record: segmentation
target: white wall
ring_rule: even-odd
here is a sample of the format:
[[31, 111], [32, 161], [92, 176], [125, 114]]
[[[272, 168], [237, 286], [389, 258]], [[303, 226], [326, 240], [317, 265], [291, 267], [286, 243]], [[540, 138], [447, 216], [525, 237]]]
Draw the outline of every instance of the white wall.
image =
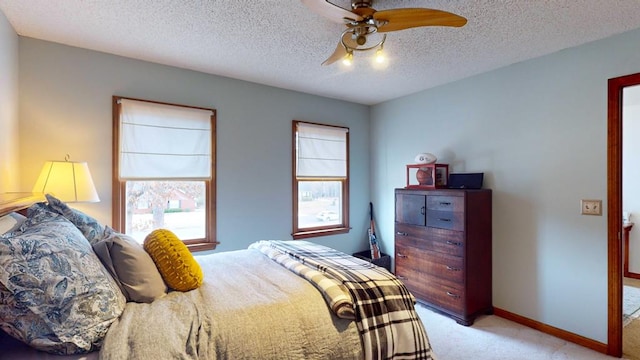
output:
[[299, 93], [157, 64], [21, 37], [20, 42], [20, 143], [23, 186], [31, 188], [45, 159], [63, 159], [68, 152], [72, 159], [88, 161], [101, 201], [96, 204], [80, 204], [75, 207], [111, 224], [112, 95], [116, 95], [217, 109], [217, 233], [220, 251], [246, 248], [253, 241], [264, 239], [291, 239], [292, 224], [291, 141], [291, 123], [293, 119], [350, 126], [351, 194], [351, 224], [353, 228], [349, 234], [315, 238], [317, 242], [328, 245], [349, 253], [367, 248], [366, 237], [369, 195], [369, 107]]
[[18, 36], [2, 12], [0, 10], [0, 154], [2, 154], [0, 165], [0, 192], [8, 192], [20, 190], [19, 184], [18, 161], [18, 52]]
[[[634, 31], [518, 64], [374, 106], [372, 110], [371, 138], [372, 164], [372, 201], [378, 205], [379, 227], [386, 251], [392, 252], [394, 188], [405, 186], [404, 165], [412, 162], [416, 153], [428, 151], [453, 166], [453, 172], [485, 172], [485, 186], [493, 190], [493, 302], [496, 307], [605, 343], [607, 339], [607, 172], [607, 79], [640, 71], [640, 53], [637, 49], [640, 31]], [[605, 210], [603, 216], [582, 216], [579, 212], [580, 199], [602, 199]]]
[[[633, 273], [640, 273], [640, 172], [640, 140], [640, 103], [628, 103], [625, 101], [629, 98], [640, 100], [640, 86], [625, 88], [623, 92], [623, 103], [624, 103], [622, 116], [623, 126], [623, 151], [622, 156], [623, 176], [622, 180], [623, 184], [623, 210], [631, 213], [630, 221], [634, 222], [634, 226], [629, 233], [629, 271]], [[635, 226], [636, 222], [639, 226]]]

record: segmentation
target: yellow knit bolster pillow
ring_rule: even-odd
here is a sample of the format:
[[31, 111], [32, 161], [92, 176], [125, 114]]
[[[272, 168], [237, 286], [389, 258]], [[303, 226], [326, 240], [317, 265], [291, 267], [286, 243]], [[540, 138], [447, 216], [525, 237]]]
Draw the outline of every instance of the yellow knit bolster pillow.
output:
[[145, 238], [143, 246], [145, 250], [149, 253], [166, 284], [172, 289], [184, 292], [198, 288], [203, 282], [203, 273], [200, 266], [184, 243], [171, 231], [164, 229], [158, 229], [153, 231]]

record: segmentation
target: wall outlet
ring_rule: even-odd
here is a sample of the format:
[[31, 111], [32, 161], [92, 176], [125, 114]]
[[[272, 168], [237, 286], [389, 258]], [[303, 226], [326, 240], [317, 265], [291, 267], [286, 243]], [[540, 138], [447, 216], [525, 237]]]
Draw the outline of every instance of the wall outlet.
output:
[[584, 215], [597, 215], [601, 216], [602, 214], [602, 200], [581, 200], [581, 214]]

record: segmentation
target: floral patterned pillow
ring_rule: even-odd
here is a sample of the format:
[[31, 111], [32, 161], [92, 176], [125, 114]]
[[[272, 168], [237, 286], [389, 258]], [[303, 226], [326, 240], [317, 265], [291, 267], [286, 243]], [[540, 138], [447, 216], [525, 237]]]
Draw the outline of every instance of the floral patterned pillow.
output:
[[91, 246], [76, 226], [60, 215], [49, 211], [43, 203], [30, 207], [28, 218], [19, 230], [0, 237], [0, 328], [12, 336], [37, 349], [57, 354], [76, 354], [89, 352], [98, 349], [111, 323], [117, 319], [123, 311], [126, 300], [116, 284], [94, 253]]
[[77, 227], [89, 242], [92, 245], [101, 240], [104, 236], [105, 227], [104, 227], [94, 218], [86, 214], [75, 209], [70, 208], [67, 204], [60, 200], [49, 194], [45, 194], [48, 203], [48, 207], [50, 210], [63, 216]]

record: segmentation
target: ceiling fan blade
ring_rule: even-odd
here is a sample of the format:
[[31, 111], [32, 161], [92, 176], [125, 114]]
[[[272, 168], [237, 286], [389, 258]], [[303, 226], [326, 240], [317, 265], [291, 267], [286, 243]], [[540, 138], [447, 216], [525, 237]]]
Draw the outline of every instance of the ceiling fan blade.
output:
[[347, 10], [328, 2], [327, 0], [301, 0], [301, 2], [314, 12], [329, 19], [330, 20], [337, 23], [343, 24], [345, 23], [345, 19], [349, 21], [360, 21], [364, 19], [359, 15]]
[[377, 27], [379, 32], [386, 32], [402, 30], [414, 27], [427, 26], [444, 26], [459, 27], [463, 26], [467, 23], [467, 19], [463, 17], [446, 11], [423, 8], [403, 8], [401, 9], [393, 9], [377, 11], [373, 14], [373, 18], [381, 22], [387, 22]]
[[325, 60], [322, 64], [323, 66], [328, 65], [330, 65], [339, 60], [343, 58], [347, 55], [347, 51], [341, 43], [338, 43], [335, 50], [331, 56]]
[[352, 10], [355, 14], [359, 15], [364, 18], [368, 17], [372, 17], [376, 10], [370, 7], [360, 7]]

